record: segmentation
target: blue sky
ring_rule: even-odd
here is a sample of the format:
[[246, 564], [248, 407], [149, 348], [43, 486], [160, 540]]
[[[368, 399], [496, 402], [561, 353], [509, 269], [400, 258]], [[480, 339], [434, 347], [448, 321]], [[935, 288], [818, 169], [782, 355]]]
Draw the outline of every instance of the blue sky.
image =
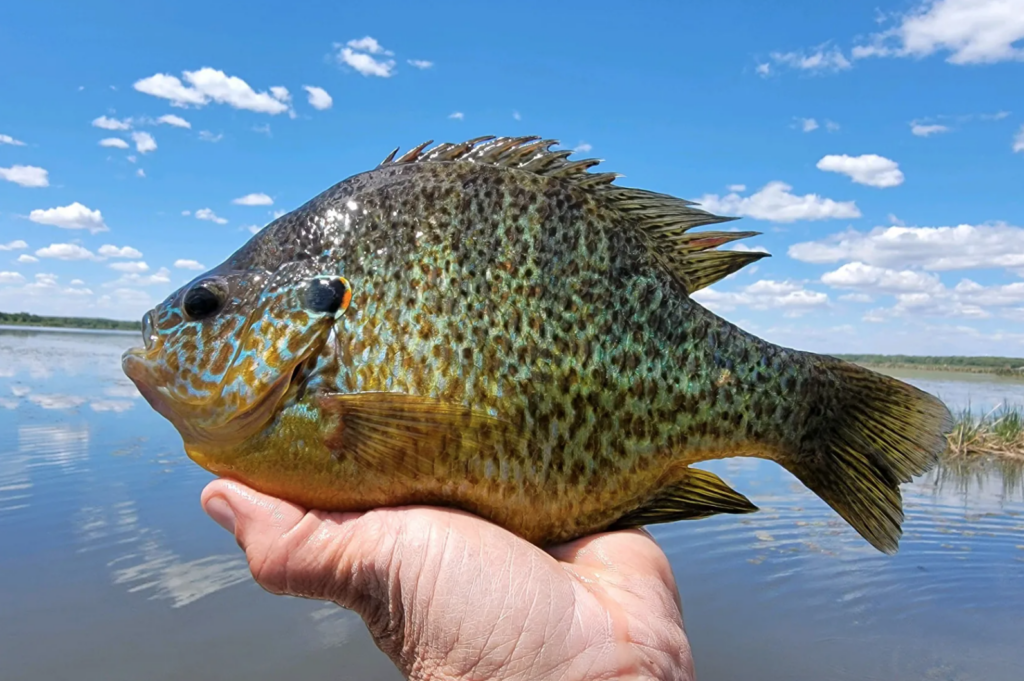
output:
[[625, 174], [619, 182], [697, 200], [713, 211], [744, 217], [730, 227], [764, 231], [745, 245], [774, 254], [697, 296], [715, 312], [774, 342], [815, 351], [1024, 355], [1024, 0], [855, 1], [643, 3], [624, 12], [622, 3], [319, 3], [306, 5], [260, 2], [232, 6], [192, 2], [125, 10], [125, 3], [36, 1], [11, 5], [0, 19], [0, 310], [133, 319], [205, 268], [214, 266], [281, 211], [291, 210], [339, 180], [373, 167], [394, 147], [495, 135], [537, 134], [605, 160], [600, 168]]

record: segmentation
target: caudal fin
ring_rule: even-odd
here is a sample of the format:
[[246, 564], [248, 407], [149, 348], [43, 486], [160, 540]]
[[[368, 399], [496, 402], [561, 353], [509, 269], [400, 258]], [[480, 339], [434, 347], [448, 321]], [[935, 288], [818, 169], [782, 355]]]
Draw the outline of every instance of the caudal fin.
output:
[[811, 424], [799, 443], [795, 455], [780, 462], [848, 522], [877, 549], [888, 554], [897, 552], [904, 517], [899, 486], [930, 470], [946, 445], [946, 435], [952, 428], [952, 417], [947, 407], [937, 398], [903, 382], [833, 358], [816, 358], [826, 365], [817, 365], [839, 380], [832, 407], [816, 423]]

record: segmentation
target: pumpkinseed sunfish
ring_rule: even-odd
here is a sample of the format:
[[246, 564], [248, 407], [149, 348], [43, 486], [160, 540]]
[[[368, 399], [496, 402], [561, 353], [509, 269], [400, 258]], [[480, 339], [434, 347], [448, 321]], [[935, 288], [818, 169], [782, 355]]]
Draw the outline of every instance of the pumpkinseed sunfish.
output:
[[767, 254], [716, 248], [757, 232], [692, 230], [725, 221], [680, 198], [615, 185], [616, 174], [589, 172], [596, 160], [571, 161], [550, 139], [489, 137], [389, 155], [377, 168], [348, 178], [265, 227], [221, 264], [173, 293], [143, 318], [144, 347], [126, 351], [122, 367], [150, 404], [179, 430], [187, 454], [202, 467], [304, 506], [325, 510], [364, 510], [382, 506], [428, 504], [464, 508], [543, 546], [604, 530], [758, 510], [715, 475], [690, 464], [738, 455], [771, 459], [790, 471], [882, 552], [896, 551], [903, 517], [899, 485], [931, 468], [951, 426], [950, 413], [938, 399], [907, 384], [834, 358], [777, 346], [745, 332], [702, 307], [690, 295]]

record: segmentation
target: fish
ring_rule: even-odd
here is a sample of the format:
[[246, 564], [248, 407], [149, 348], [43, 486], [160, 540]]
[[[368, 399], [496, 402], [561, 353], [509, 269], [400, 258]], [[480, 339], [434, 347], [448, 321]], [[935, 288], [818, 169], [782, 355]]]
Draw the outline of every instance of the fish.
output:
[[348, 177], [266, 226], [220, 264], [178, 289], [142, 317], [143, 345], [124, 352], [121, 367], [150, 405], [177, 429], [188, 457], [207, 470], [308, 508], [355, 512], [410, 505], [442, 506], [474, 513], [541, 547], [600, 532], [759, 510], [750, 500], [713, 473], [693, 465], [729, 457], [756, 457], [780, 464], [880, 552], [896, 553], [904, 519], [900, 486], [932, 468], [945, 444], [953, 419], [943, 402], [920, 389], [840, 359], [772, 344], [721, 318], [695, 300], [695, 293], [769, 254], [761, 251], [719, 248], [759, 232], [697, 228], [728, 222], [683, 198], [619, 185], [617, 173], [592, 171], [599, 159], [575, 160], [551, 138], [489, 136], [458, 143], [422, 144], [399, 156], [397, 148], [373, 169]]

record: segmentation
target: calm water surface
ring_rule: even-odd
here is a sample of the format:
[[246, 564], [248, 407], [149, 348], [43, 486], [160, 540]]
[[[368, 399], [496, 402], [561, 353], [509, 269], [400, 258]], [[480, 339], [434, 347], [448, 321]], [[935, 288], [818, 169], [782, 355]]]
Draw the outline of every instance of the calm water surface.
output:
[[[399, 675], [372, 643], [357, 617], [327, 604], [270, 596], [253, 583], [233, 539], [202, 514], [197, 498], [211, 476], [185, 458], [175, 430], [147, 406], [120, 371], [119, 354], [136, 340], [134, 334], [0, 331], [0, 675], [0, 679], [274, 679], [399, 679]], [[653, 528], [670, 558], [682, 592], [687, 625], [701, 681], [765, 680], [797, 681], [901, 679], [1019, 681], [1024, 661], [1024, 500], [1019, 469], [940, 470], [904, 489], [908, 516], [901, 552], [893, 559], [877, 553], [787, 473], [771, 463], [738, 458], [708, 465], [763, 509], [754, 516], [716, 518]], [[919, 374], [907, 378], [958, 407], [1024, 403], [1024, 384], [962, 374]]]

